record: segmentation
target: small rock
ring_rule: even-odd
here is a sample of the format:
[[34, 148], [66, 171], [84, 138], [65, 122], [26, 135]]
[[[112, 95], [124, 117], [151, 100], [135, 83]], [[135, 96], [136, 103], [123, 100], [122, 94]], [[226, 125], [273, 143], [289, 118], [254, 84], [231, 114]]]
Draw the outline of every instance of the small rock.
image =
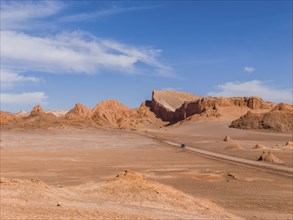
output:
[[227, 142], [232, 140], [233, 139], [229, 136], [227, 136], [222, 140], [226, 142]]

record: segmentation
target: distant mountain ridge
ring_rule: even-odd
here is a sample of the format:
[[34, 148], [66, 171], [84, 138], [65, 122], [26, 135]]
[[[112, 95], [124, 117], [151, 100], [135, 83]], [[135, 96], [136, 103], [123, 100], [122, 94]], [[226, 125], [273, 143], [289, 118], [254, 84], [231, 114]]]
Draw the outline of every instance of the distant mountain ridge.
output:
[[[70, 111], [44, 111], [39, 105], [33, 108], [30, 114], [13, 114], [1, 111], [0, 114], [0, 123], [2, 128], [65, 128], [69, 127], [84, 128], [97, 128], [102, 127], [109, 128], [132, 129], [158, 128], [191, 119], [196, 116], [198, 120], [203, 120], [207, 118], [214, 120], [228, 120], [233, 121], [230, 127], [248, 129], [267, 129], [276, 132], [289, 132], [293, 130], [292, 126], [274, 128], [278, 123], [268, 126], [262, 126], [248, 125], [247, 120], [252, 122], [250, 114], [270, 114], [270, 121], [276, 120], [282, 122], [278, 112], [278, 119], [275, 118], [276, 109], [286, 109], [286, 117], [290, 117], [293, 112], [293, 105], [288, 104], [278, 105], [274, 103], [265, 101], [258, 97], [233, 97], [229, 98], [219, 97], [202, 97], [191, 94], [169, 90], [162, 91], [153, 91], [151, 100], [144, 101], [139, 108], [132, 109], [128, 107], [116, 100], [106, 100], [99, 103], [91, 110], [79, 102]], [[254, 113], [247, 113], [250, 111]]]

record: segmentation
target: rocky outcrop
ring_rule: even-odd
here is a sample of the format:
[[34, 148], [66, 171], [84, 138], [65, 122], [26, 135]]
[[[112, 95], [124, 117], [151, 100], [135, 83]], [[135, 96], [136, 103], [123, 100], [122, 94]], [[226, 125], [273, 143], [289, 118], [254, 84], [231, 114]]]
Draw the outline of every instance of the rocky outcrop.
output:
[[78, 103], [74, 105], [76, 106], [75, 107], [69, 111], [68, 112], [66, 115], [68, 117], [72, 115], [77, 115], [81, 117], [90, 117], [92, 112], [91, 111], [90, 109], [89, 109], [85, 106], [79, 103]]
[[264, 151], [260, 156], [258, 159], [258, 161], [262, 161], [274, 163], [283, 164], [284, 162], [277, 157], [272, 153], [270, 151], [266, 152]]
[[27, 117], [24, 118], [29, 118], [38, 117], [42, 118], [46, 120], [58, 118], [53, 114], [51, 113], [46, 113], [42, 108], [40, 105], [36, 105], [38, 106], [35, 106]]
[[98, 104], [92, 111], [92, 115], [91, 119], [99, 125], [117, 128], [136, 128], [142, 126], [153, 124], [159, 125], [160, 121], [155, 116], [153, 112], [151, 112], [147, 102], [143, 102], [139, 108], [133, 109], [129, 108], [116, 100], [106, 100]]
[[121, 103], [116, 100], [112, 99], [114, 100], [106, 100], [99, 103], [92, 111], [92, 120], [96, 122], [99, 125], [107, 126], [112, 127], [120, 127], [129, 120], [131, 112], [131, 109], [127, 107]]
[[[152, 111], [160, 118], [164, 121], [173, 122], [181, 120], [187, 117], [185, 112], [187, 112], [185, 108], [188, 108], [192, 111], [193, 108], [188, 105], [191, 105], [197, 101], [201, 97], [194, 95], [190, 94], [181, 92], [173, 91], [167, 90], [169, 91], [153, 91], [152, 95], [151, 106], [151, 111]], [[182, 112], [182, 108], [184, 108], [183, 110]]]
[[199, 107], [198, 112], [203, 112], [211, 108], [217, 109], [215, 108], [219, 107], [235, 106], [242, 107], [246, 107], [250, 108], [254, 110], [259, 109], [269, 109], [273, 108], [275, 104], [271, 102], [266, 102], [262, 99], [258, 97], [252, 96], [254, 97], [233, 97], [229, 98], [217, 97], [209, 97], [203, 98], [200, 100], [198, 105]]
[[0, 125], [4, 125], [14, 123], [21, 119], [24, 116], [19, 115], [6, 112], [2, 111], [0, 111]]
[[62, 126], [68, 127], [85, 128], [92, 127], [90, 128], [96, 127], [96, 126], [95, 122], [91, 119], [92, 113], [92, 111], [82, 104], [78, 103], [76, 104], [75, 104], [74, 108], [69, 111], [62, 117], [61, 117], [59, 121], [61, 122]]
[[39, 105], [38, 105], [34, 107], [30, 113], [31, 116], [33, 116], [37, 115], [42, 112], [43, 113], [44, 112], [41, 106]]
[[[200, 119], [204, 117], [208, 118], [219, 117], [223, 118], [225, 114], [231, 115], [231, 109], [237, 113], [237, 116], [233, 115], [233, 117], [225, 120], [230, 122], [241, 115], [245, 114], [249, 109], [253, 110], [264, 109], [268, 111], [274, 107], [274, 103], [266, 102], [260, 98], [256, 97], [234, 97], [230, 98], [212, 97], [202, 97], [186, 93], [167, 90], [169, 91], [153, 91], [152, 100], [143, 102], [139, 108], [131, 109], [116, 100], [109, 100], [103, 101], [91, 109], [79, 103], [76, 104], [75, 107], [65, 114], [58, 117], [51, 112], [45, 111], [39, 105], [33, 108], [30, 114], [22, 116], [20, 120], [13, 120], [16, 116], [1, 112], [1, 124], [11, 124], [11, 127], [20, 127], [24, 128], [29, 127], [37, 128], [50, 127], [96, 127], [100, 126], [114, 128], [120, 128], [135, 129], [140, 127], [149, 128], [159, 127], [168, 123], [175, 123], [186, 119], [194, 115]], [[242, 122], [232, 124], [235, 127], [245, 128], [246, 124], [250, 124], [247, 129], [251, 127], [256, 128], [260, 126], [273, 126], [273, 125], [264, 123], [267, 119], [271, 117], [270, 122], [275, 120], [274, 125], [282, 123], [285, 125], [278, 125], [276, 130], [291, 129], [287, 122], [282, 122], [283, 112], [290, 112], [291, 107], [284, 104], [280, 104], [274, 108], [274, 116], [266, 116], [255, 114], [254, 117], [246, 116]], [[291, 116], [286, 113], [284, 118], [288, 118]], [[260, 120], [264, 124], [260, 125]]]
[[230, 124], [230, 127], [244, 129], [258, 129], [276, 132], [287, 133], [292, 133], [293, 131], [293, 105], [282, 103], [281, 103], [277, 105], [270, 111], [265, 113], [255, 113], [249, 112], [243, 116], [238, 119], [234, 121]]
[[216, 111], [220, 107], [227, 107], [231, 106], [240, 107], [247, 107], [254, 110], [259, 109], [270, 109], [274, 107], [274, 103], [266, 102], [262, 99], [258, 97], [234, 97], [230, 98], [214, 97], [201, 97], [185, 93], [172, 91], [154, 91], [153, 94], [151, 104], [151, 110], [160, 118], [164, 121], [167, 121], [171, 123], [175, 123], [196, 114], [201, 114], [208, 111]]
[[46, 113], [39, 104], [32, 109], [32, 110], [29, 115], [25, 114], [25, 115], [14, 114], [10, 114], [10, 118], [13, 118], [13, 120], [9, 120], [5, 125], [5, 128], [19, 128], [23, 129], [40, 128], [44, 128], [46, 129], [50, 127], [55, 126], [58, 122], [58, 117], [51, 113]]

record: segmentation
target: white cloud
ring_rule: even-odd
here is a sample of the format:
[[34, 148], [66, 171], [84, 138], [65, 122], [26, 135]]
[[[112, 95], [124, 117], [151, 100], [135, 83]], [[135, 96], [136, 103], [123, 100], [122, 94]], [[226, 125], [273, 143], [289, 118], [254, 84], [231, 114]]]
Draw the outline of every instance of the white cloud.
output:
[[[0, 33], [1, 61], [1, 107], [14, 105], [15, 107], [24, 106], [28, 106], [34, 104], [45, 104], [47, 101], [47, 97], [44, 92], [30, 92], [16, 93], [15, 90], [7, 92], [6, 90], [14, 88], [20, 83], [39, 82], [39, 78], [28, 76], [30, 72], [62, 74], [67, 73], [74, 73], [78, 74], [82, 73], [91, 74], [106, 72], [110, 71], [119, 73], [138, 74], [146, 74], [166, 76], [173, 76], [171, 67], [160, 62], [159, 58], [161, 51], [148, 48], [135, 47], [110, 40], [98, 38], [89, 33], [76, 31], [57, 33], [60, 28], [55, 30], [53, 35], [50, 28], [60, 25], [60, 11], [67, 6], [63, 1], [47, 1], [1, 1], [1, 29]], [[91, 14], [83, 19], [91, 18], [91, 16], [105, 16], [133, 10], [145, 9], [142, 7], [134, 7], [132, 8], [115, 9], [98, 12], [101, 14]], [[63, 25], [62, 30], [67, 27]]]
[[2, 104], [7, 105], [29, 105], [46, 104], [47, 102], [47, 96], [42, 92], [28, 92], [26, 93], [20, 93], [16, 94], [6, 93], [2, 93], [0, 94], [1, 100], [1, 106]]
[[[33, 71], [55, 73], [88, 73], [90, 74], [111, 71], [135, 74], [147, 74], [165, 76], [173, 76], [172, 69], [170, 66], [162, 64], [159, 60], [160, 50], [141, 48], [131, 46], [105, 39], [99, 39], [89, 33], [77, 31], [59, 33], [54, 35], [40, 36], [30, 34], [23, 31], [32, 29], [37, 32], [38, 28], [34, 25], [43, 25], [42, 29], [49, 24], [46, 19], [50, 16], [55, 15], [59, 17], [58, 13], [66, 6], [62, 3], [57, 1], [25, 1], [21, 2], [17, 1], [4, 1], [1, 5], [1, 58], [2, 64], [11, 68], [15, 68], [20, 69], [26, 72]], [[147, 9], [152, 7], [138, 7], [120, 8], [112, 8], [107, 10], [103, 10], [86, 16], [103, 16], [135, 10]], [[57, 17], [54, 22], [58, 22]]]
[[239, 82], [228, 82], [224, 84], [219, 85], [218, 88], [221, 90], [218, 92], [209, 92], [208, 95], [211, 96], [231, 97], [244, 96], [258, 96], [266, 100], [270, 101], [279, 102], [283, 102], [292, 103], [292, 89], [290, 88], [284, 89], [272, 88], [274, 87], [268, 85], [261, 81], [255, 80], [251, 80], [253, 81]]
[[244, 72], [248, 73], [252, 73], [256, 70], [255, 69], [254, 67], [245, 66], [244, 68]]
[[[50, 16], [54, 15], [60, 11], [64, 6], [61, 2], [55, 1], [1, 1], [1, 29], [3, 30], [7, 29], [12, 30], [25, 30], [30, 29], [34, 27], [33, 23], [37, 22], [41, 19]], [[29, 26], [28, 24], [29, 21]]]
[[31, 82], [35, 83], [40, 81], [40, 79], [33, 77], [21, 75], [21, 73], [15, 72], [10, 70], [2, 69], [1, 68], [0, 76], [1, 86], [1, 90], [11, 89], [11, 88], [15, 87], [18, 83]]
[[95, 37], [87, 33], [79, 32], [64, 33], [51, 37], [36, 37], [25, 34], [12, 31], [1, 31], [1, 38], [2, 62], [6, 65], [15, 67], [29, 71], [38, 71], [56, 73], [98, 73], [104, 70], [113, 70], [121, 72], [132, 73], [140, 72], [136, 64], [141, 62], [151, 68], [155, 72], [162, 75], [167, 75], [171, 73], [171, 67], [162, 64], [156, 59], [159, 55], [160, 51], [151, 49], [140, 49], [112, 41], [96, 39]]

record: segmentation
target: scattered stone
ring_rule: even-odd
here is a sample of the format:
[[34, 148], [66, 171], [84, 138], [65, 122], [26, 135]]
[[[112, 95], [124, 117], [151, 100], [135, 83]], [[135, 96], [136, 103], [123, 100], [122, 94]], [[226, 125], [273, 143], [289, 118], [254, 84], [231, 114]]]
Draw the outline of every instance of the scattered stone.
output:
[[264, 150], [262, 154], [258, 159], [258, 161], [264, 161], [268, 162], [281, 164], [284, 163], [283, 161], [278, 158], [272, 153], [270, 151], [266, 152]]
[[230, 136], [224, 136], [226, 137], [222, 140], [226, 142], [233, 140], [232, 139]]
[[264, 149], [267, 147], [265, 145], [261, 144], [257, 144], [252, 148], [255, 149]]

